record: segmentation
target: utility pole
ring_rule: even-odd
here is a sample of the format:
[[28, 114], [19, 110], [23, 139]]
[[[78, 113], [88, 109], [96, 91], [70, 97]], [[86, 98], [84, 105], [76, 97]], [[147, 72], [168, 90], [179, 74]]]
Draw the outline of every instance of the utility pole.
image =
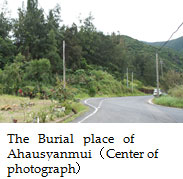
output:
[[66, 86], [65, 73], [65, 41], [63, 41], [63, 84], [64, 82], [63, 86], [64, 84], [64, 90]]
[[163, 60], [160, 60], [161, 70], [161, 75], [163, 79]]
[[157, 97], [159, 97], [159, 75], [158, 62], [158, 53], [156, 53], [156, 70], [157, 84]]
[[132, 73], [132, 94], [133, 92], [133, 71]]
[[127, 89], [128, 87], [128, 67], [127, 69]]

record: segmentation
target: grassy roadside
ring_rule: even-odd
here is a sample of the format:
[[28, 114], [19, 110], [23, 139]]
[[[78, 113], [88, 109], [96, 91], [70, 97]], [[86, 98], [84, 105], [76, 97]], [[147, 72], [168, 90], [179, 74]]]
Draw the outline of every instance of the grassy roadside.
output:
[[75, 114], [63, 121], [63, 123], [68, 123], [72, 121], [76, 118], [83, 114], [89, 110], [89, 107], [84, 105], [80, 103], [78, 104], [77, 105], [77, 114]]
[[[60, 109], [56, 107], [56, 105], [53, 101], [49, 100], [31, 99], [25, 97], [21, 97], [9, 95], [1, 95], [0, 98], [0, 123], [12, 123], [14, 119], [19, 123], [32, 123], [35, 117], [39, 115], [40, 121], [41, 122], [49, 122], [53, 123], [58, 122], [66, 123], [70, 122], [85, 112], [89, 110], [89, 107], [79, 102], [69, 102], [69, 106], [65, 106], [66, 110], [65, 112], [61, 112], [59, 111]], [[114, 97], [135, 96], [141, 96], [145, 94], [140, 92], [136, 92], [134, 93], [129, 93], [117, 95], [111, 94], [113, 95], [101, 95], [97, 94], [95, 97], [97, 98], [102, 97]], [[82, 100], [92, 97], [87, 94], [81, 94], [75, 97], [77, 98], [75, 99]]]
[[13, 96], [11, 95], [1, 95], [0, 98], [0, 122], [4, 122], [9, 123], [13, 121], [13, 119], [17, 120], [17, 122], [32, 122], [33, 120], [33, 114], [38, 112], [39, 111], [44, 110], [44, 108], [46, 108], [51, 105], [51, 101], [49, 100], [29, 99], [29, 98]]
[[69, 122], [69, 116], [72, 116], [70, 120], [73, 119], [78, 116], [83, 112], [87, 111], [88, 107], [78, 102], [68, 102], [69, 105], [65, 107], [66, 109], [64, 112], [59, 110], [61, 110], [61, 109], [54, 101], [48, 100], [42, 100], [34, 98], [35, 99], [30, 99], [28, 98], [9, 95], [1, 95], [0, 98], [0, 123], [11, 123], [14, 121], [12, 120], [17, 120], [18, 123], [32, 123], [35, 117], [39, 116], [40, 122], [52, 122], [52, 123], [65, 120], [67, 122]]
[[178, 98], [169, 96], [161, 96], [163, 97], [155, 98], [153, 99], [153, 103], [160, 105], [171, 107], [183, 108], [183, 100], [182, 98]]
[[18, 123], [26, 123], [33, 122], [34, 116], [35, 115], [39, 112], [39, 113], [44, 111], [45, 109], [49, 108], [52, 103], [50, 100], [41, 100], [34, 98], [36, 99], [30, 99], [25, 97], [21, 97], [9, 95], [1, 95], [0, 98], [0, 122], [11, 123], [12, 123], [14, 119], [17, 120]]

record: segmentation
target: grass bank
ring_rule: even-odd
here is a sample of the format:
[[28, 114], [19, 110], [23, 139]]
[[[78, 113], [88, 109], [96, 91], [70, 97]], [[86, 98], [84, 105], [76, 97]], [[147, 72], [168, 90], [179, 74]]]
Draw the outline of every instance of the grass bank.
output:
[[[40, 122], [62, 123], [62, 122], [66, 123], [70, 122], [88, 110], [89, 110], [89, 107], [88, 107], [78, 101], [90, 98], [92, 97], [87, 94], [83, 93], [82, 95], [82, 93], [76, 96], [75, 96], [77, 100], [76, 101], [78, 102], [68, 101], [64, 103], [66, 104], [63, 103], [61, 107], [56, 101], [46, 100], [41, 100], [36, 98], [32, 99], [30, 99], [27, 97], [21, 97], [10, 95], [1, 95], [0, 98], [0, 123], [12, 123], [14, 119], [15, 120], [19, 123], [32, 123], [36, 117], [39, 117]], [[144, 95], [144, 93], [137, 91], [133, 92], [135, 93], [125, 93], [117, 95], [118, 94], [110, 94], [106, 95], [102, 94], [97, 94], [93, 97], [112, 97], [133, 96], [137, 96]], [[62, 111], [62, 107], [64, 107], [66, 111]]]
[[154, 100], [152, 101], [156, 104], [165, 106], [172, 107], [183, 108], [183, 98], [179, 98], [168, 96], [163, 96], [161, 97], [152, 99]]
[[30, 100], [30, 99], [25, 97], [21, 97], [9, 95], [1, 95], [0, 98], [0, 122], [9, 123], [13, 122], [13, 120], [15, 120], [20, 123], [28, 122], [32, 122], [35, 114], [47, 108], [52, 104], [50, 100], [40, 100], [35, 98]]
[[[85, 112], [88, 108], [82, 104], [78, 102], [73, 102], [69, 101], [61, 106], [56, 101], [46, 100], [42, 100], [34, 98], [35, 99], [30, 99], [25, 97], [21, 97], [9, 95], [1, 95], [0, 98], [0, 122], [3, 123], [11, 123], [15, 120], [19, 123], [32, 123], [36, 117], [39, 117], [40, 122], [58, 122], [69, 119], [67, 118], [70, 117], [76, 117], [83, 112]], [[62, 110], [62, 107], [66, 108], [64, 109], [66, 110]]]

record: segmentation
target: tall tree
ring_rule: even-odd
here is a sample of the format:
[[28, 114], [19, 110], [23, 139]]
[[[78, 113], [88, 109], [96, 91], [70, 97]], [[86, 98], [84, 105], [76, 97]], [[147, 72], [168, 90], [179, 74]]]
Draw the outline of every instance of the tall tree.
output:
[[58, 74], [62, 73], [62, 61], [59, 55], [57, 45], [56, 37], [55, 33], [53, 29], [51, 29], [48, 35], [47, 44], [47, 48], [46, 55], [45, 55], [50, 61], [52, 73], [58, 73]]
[[9, 13], [7, 7], [7, 1], [4, 1], [4, 3], [2, 7], [1, 6], [0, 19], [0, 37], [4, 39], [8, 37], [9, 36], [9, 32], [11, 31], [12, 26], [10, 18], [7, 17]]
[[89, 16], [85, 19], [83, 23], [80, 27], [79, 36], [80, 41], [80, 45], [82, 48], [82, 56], [86, 59], [88, 63], [93, 64], [98, 60], [96, 57], [96, 53], [95, 53], [98, 47], [98, 43], [97, 45], [98, 39], [97, 32], [95, 27], [93, 23], [94, 18], [93, 18], [91, 14], [89, 14]]
[[47, 25], [48, 33], [52, 28], [57, 34], [59, 31], [61, 21], [62, 23], [61, 16], [61, 7], [57, 4], [53, 10], [52, 8], [49, 12], [47, 19]]
[[15, 47], [10, 39], [9, 35], [12, 28], [12, 24], [11, 19], [6, 16], [8, 16], [7, 1], [5, 1], [3, 7], [1, 8], [0, 17], [0, 68], [4, 68], [5, 64], [9, 63], [13, 61], [15, 51]]
[[72, 68], [70, 69], [75, 70], [81, 68], [82, 51], [82, 48], [79, 43], [80, 42], [78, 36], [78, 29], [76, 24], [73, 24], [71, 28], [67, 27], [65, 33], [64, 32], [64, 37], [66, 41], [66, 61], [67, 67]]
[[23, 9], [25, 8], [19, 9], [19, 17], [15, 22], [15, 28], [14, 30], [16, 43], [20, 52], [27, 58], [25, 59], [38, 59], [43, 57], [45, 53], [46, 30], [45, 20], [43, 12], [43, 10], [38, 8], [38, 0], [28, 0], [27, 3], [27, 10]]
[[3, 39], [1, 36], [0, 38], [0, 68], [4, 68], [5, 65], [9, 63], [12, 63], [14, 58], [16, 48], [15, 50], [15, 47], [10, 39], [6, 38], [7, 39]]

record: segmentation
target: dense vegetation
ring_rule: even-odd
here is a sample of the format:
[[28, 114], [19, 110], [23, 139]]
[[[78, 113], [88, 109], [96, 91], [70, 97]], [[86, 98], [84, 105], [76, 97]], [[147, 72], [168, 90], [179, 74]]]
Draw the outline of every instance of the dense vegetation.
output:
[[159, 98], [154, 99], [154, 102], [157, 104], [166, 106], [173, 107], [183, 108], [183, 85], [181, 85], [170, 89], [168, 92], [169, 95], [163, 96]]
[[[28, 0], [26, 8], [24, 7], [18, 9], [18, 19], [13, 19], [8, 17], [8, 8], [2, 8], [0, 15], [0, 93], [28, 95], [31, 97], [38, 96], [44, 98], [54, 97], [64, 101], [69, 95], [84, 93], [94, 96], [97, 94], [102, 95], [120, 95], [131, 92], [131, 88], [126, 88], [126, 70], [129, 70], [129, 80], [133, 71], [135, 84], [134, 85], [135, 89], [141, 89], [143, 85], [150, 86], [155, 86], [156, 82], [155, 63], [155, 53], [157, 48], [143, 43], [126, 36], [113, 33], [110, 35], [106, 35], [96, 29], [93, 23], [93, 18], [90, 14], [86, 19], [82, 20], [79, 26], [74, 23], [71, 27], [62, 24], [61, 17], [61, 8], [57, 5], [54, 9], [50, 10], [48, 15], [45, 15], [44, 10], [38, 7], [38, 0]], [[180, 73], [183, 69], [183, 57], [178, 53], [169, 49], [164, 49], [159, 54], [160, 58], [163, 62], [162, 68], [160, 68], [161, 77], [171, 69]], [[62, 79], [63, 70], [62, 55], [63, 57], [62, 47], [63, 39], [66, 43], [66, 68], [67, 90], [63, 89], [63, 85], [59, 79]]]
[[[172, 40], [168, 41], [170, 42], [166, 44], [165, 47], [171, 48], [178, 51], [183, 53], [183, 35], [182, 37]], [[151, 43], [148, 43], [148, 44], [159, 47], [163, 45], [165, 42], [155, 42]]]
[[155, 98], [154, 101], [157, 105], [158, 104], [171, 107], [176, 107], [183, 108], [183, 73], [179, 73], [174, 71], [170, 71], [165, 74], [165, 75], [162, 79], [161, 85], [163, 89], [165, 89], [168, 94], [168, 95], [163, 96], [159, 98]]

